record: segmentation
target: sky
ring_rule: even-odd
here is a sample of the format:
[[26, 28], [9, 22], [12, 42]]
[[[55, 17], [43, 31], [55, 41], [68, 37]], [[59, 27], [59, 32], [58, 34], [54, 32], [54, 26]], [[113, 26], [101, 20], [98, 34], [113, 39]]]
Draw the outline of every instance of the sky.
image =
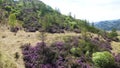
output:
[[96, 22], [100, 21], [109, 20], [120, 19], [120, 0], [40, 0], [42, 1], [46, 4], [52, 7], [53, 9], [58, 8], [59, 8], [59, 9], [61, 13], [67, 15], [71, 12], [72, 16], [76, 15], [74, 16], [78, 19], [82, 19], [86, 20], [90, 22]]

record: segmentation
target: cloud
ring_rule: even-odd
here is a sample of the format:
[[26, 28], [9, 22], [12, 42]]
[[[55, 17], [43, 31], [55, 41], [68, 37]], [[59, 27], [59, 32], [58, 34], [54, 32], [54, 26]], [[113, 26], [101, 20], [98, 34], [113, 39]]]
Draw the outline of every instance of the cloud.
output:
[[120, 8], [119, 10], [120, 4], [120, 0], [63, 0], [65, 1], [61, 0], [44, 0], [42, 1], [49, 5], [53, 7], [53, 8], [57, 7], [55, 8], [59, 8], [62, 13], [67, 15], [69, 12], [72, 12], [73, 16], [75, 14], [77, 18], [84, 19], [86, 19], [91, 22], [93, 21], [108, 20], [116, 19], [120, 18]]

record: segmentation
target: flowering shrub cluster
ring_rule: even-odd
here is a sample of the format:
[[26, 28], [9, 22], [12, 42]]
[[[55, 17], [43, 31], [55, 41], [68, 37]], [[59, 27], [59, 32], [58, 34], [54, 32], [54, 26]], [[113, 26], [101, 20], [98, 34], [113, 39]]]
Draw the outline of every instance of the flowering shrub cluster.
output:
[[25, 64], [25, 68], [93, 68], [95, 66], [92, 60], [92, 54], [96, 52], [103, 51], [110, 51], [111, 49], [111, 47], [109, 43], [107, 42], [101, 41], [98, 39], [89, 39], [83, 40], [82, 38], [78, 37], [71, 37], [67, 38], [64, 42], [58, 41], [53, 43], [48, 46], [48, 45], [45, 44], [47, 43], [41, 42], [37, 43], [36, 46], [31, 46], [30, 44], [26, 44], [20, 48], [22, 48], [23, 57]]
[[120, 53], [116, 55], [114, 55], [115, 60], [116, 68], [120, 68]]
[[105, 51], [103, 50], [108, 51], [112, 50], [112, 46], [111, 48], [110, 43], [111, 42], [103, 41], [98, 40], [100, 39], [94, 38], [90, 40], [92, 44], [96, 45], [99, 50], [100, 48], [100, 51]]
[[53, 51], [48, 48], [50, 47], [47, 47], [45, 43], [41, 42], [39, 43], [37, 43], [35, 47], [31, 47], [30, 44], [26, 44], [22, 47], [22, 51], [24, 52], [22, 52], [24, 56], [24, 58], [23, 58], [25, 62], [25, 67], [28, 68], [47, 68], [45, 67], [49, 68], [47, 67], [52, 68], [56, 68], [54, 63], [56, 59], [55, 60], [56, 56], [55, 58], [55, 52], [53, 52]]

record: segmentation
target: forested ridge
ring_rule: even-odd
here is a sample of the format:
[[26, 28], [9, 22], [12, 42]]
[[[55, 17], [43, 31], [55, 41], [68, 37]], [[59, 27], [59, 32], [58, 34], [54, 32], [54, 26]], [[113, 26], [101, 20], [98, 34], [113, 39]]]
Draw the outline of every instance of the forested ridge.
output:
[[0, 11], [1, 16], [0, 20], [2, 24], [6, 24], [8, 23], [12, 28], [12, 29], [21, 25], [24, 29], [25, 27], [25, 31], [34, 32], [37, 30], [41, 31], [44, 30], [48, 32], [55, 33], [65, 32], [63, 31], [66, 30], [71, 31], [75, 31], [79, 32], [83, 29], [85, 28], [87, 30], [92, 32], [93, 30], [95, 33], [95, 29], [96, 31], [98, 30], [91, 26], [90, 26], [88, 21], [84, 20], [76, 19], [70, 15], [72, 14], [70, 12], [69, 15], [65, 15], [61, 14], [60, 10], [58, 9], [54, 9], [50, 7], [50, 6], [43, 3], [42, 1], [38, 0], [1, 0], [0, 7], [1, 5], [0, 9], [1, 13]]

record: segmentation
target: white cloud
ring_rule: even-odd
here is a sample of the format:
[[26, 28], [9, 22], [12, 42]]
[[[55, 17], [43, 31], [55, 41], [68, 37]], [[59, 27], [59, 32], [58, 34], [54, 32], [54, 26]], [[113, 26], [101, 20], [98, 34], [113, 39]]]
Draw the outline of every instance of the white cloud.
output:
[[94, 21], [107, 20], [116, 19], [120, 18], [120, 8], [119, 10], [120, 4], [120, 0], [63, 0], [65, 1], [61, 0], [44, 0], [42, 1], [49, 5], [53, 7], [54, 8], [56, 7], [60, 9], [60, 11], [64, 14], [69, 14], [67, 13], [72, 12], [73, 16], [75, 14], [77, 18], [84, 19], [86, 19], [90, 21], [90, 22]]

